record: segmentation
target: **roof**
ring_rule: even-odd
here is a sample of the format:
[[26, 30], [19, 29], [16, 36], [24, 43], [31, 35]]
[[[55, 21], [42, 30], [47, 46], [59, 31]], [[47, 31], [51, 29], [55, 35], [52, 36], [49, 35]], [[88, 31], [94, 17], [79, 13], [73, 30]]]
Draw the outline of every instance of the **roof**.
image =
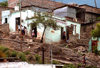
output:
[[0, 8], [7, 9], [14, 9], [9, 7], [0, 6]]
[[[33, 6], [47, 9], [53, 9], [66, 5], [63, 3], [57, 2], [49, 0], [23, 0], [22, 3], [22, 7], [24, 8], [28, 6], [29, 7]], [[15, 6], [16, 4], [14, 2]], [[14, 4], [13, 6], [14, 9]]]
[[86, 6], [94, 8], [98, 8], [96, 7], [85, 4], [83, 4], [78, 6]]
[[85, 12], [91, 13], [100, 14], [100, 8], [98, 8], [91, 6], [84, 4], [83, 5], [79, 5], [80, 8], [83, 8], [87, 11]]

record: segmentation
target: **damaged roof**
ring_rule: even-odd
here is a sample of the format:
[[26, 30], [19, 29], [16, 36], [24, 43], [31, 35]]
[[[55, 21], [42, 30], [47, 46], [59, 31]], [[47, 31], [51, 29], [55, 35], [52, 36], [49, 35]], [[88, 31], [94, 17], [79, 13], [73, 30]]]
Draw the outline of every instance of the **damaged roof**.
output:
[[91, 6], [84, 4], [83, 5], [79, 5], [80, 8], [83, 8], [87, 11], [85, 12], [91, 13], [100, 14], [100, 8], [98, 8]]

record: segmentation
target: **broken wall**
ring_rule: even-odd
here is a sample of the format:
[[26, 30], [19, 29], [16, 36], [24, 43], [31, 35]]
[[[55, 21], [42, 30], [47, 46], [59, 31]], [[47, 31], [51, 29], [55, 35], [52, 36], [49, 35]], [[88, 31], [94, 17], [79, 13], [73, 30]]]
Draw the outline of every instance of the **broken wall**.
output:
[[81, 39], [89, 39], [93, 36], [91, 36], [91, 31], [95, 28], [97, 23], [100, 23], [100, 21], [96, 21], [96, 22], [85, 24], [81, 25], [81, 35], [80, 33], [81, 37], [80, 35]]
[[4, 24], [0, 25], [0, 32], [7, 33], [9, 33], [9, 24]]

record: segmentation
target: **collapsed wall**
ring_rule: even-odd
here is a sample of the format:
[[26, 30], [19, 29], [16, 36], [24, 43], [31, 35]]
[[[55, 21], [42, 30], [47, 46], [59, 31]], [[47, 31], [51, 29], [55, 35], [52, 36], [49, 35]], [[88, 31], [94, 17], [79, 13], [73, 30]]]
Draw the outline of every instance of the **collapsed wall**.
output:
[[5, 35], [9, 35], [9, 24], [0, 24], [0, 38], [4, 36]]

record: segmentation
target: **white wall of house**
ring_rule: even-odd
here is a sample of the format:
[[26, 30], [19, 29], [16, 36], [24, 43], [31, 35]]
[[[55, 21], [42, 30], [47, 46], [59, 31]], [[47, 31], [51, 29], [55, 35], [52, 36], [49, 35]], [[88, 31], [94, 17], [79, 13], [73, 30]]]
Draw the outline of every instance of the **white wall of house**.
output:
[[[3, 11], [2, 14], [2, 24], [6, 23], [5, 22], [5, 18], [7, 18], [8, 19], [10, 14], [10, 10], [5, 10], [7, 11]], [[8, 21], [8, 20], [7, 19], [7, 21]]]
[[[47, 28], [45, 33], [45, 41], [46, 43], [59, 42], [61, 41], [61, 28], [59, 28], [58, 30], [55, 30], [51, 28]], [[75, 27], [73, 28], [73, 35], [75, 35], [78, 34], [79, 35], [79, 39], [80, 39], [80, 28], [81, 28], [81, 25], [77, 23], [71, 22], [71, 21], [66, 21], [65, 23], [64, 21], [57, 20], [57, 23], [59, 26], [63, 27], [65, 32], [66, 32], [66, 26], [71, 26], [71, 23], [72, 25], [76, 25], [76, 31], [75, 31]], [[76, 33], [75, 33], [76, 32]]]
[[[45, 42], [48, 43], [57, 42], [61, 41], [61, 28], [60, 28], [56, 30], [52, 29], [53, 28], [48, 27], [45, 32]], [[65, 22], [58, 20], [57, 19], [57, 24], [64, 28], [64, 31], [66, 31], [66, 26]]]

